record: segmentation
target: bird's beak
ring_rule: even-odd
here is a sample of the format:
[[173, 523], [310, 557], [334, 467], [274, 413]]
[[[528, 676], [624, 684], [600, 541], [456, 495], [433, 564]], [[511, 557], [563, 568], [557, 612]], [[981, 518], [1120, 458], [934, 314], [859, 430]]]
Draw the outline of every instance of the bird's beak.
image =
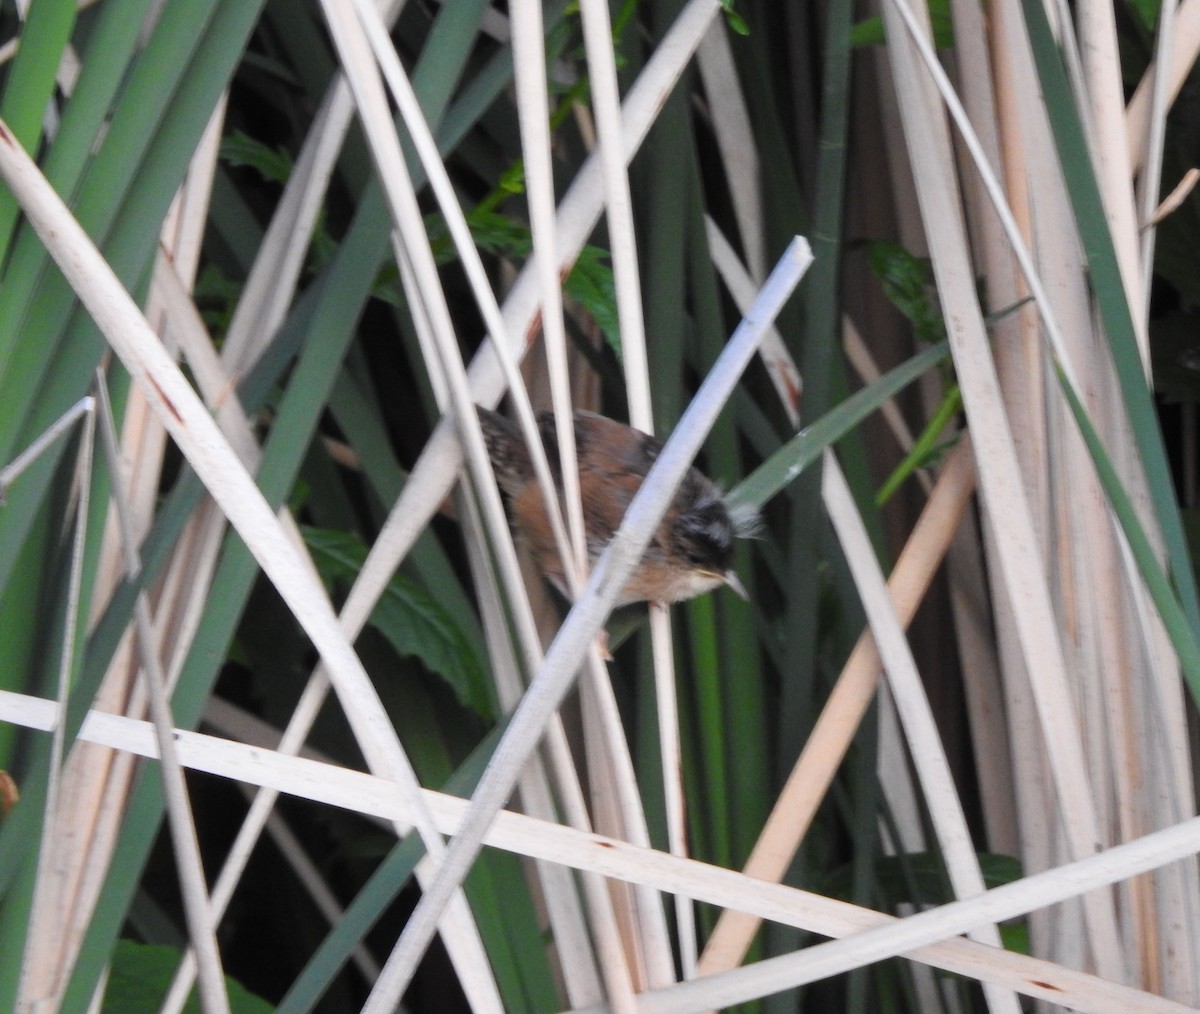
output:
[[725, 584], [733, 590], [739, 597], [748, 602], [750, 598], [748, 593], [733, 570], [729, 570], [722, 575]]

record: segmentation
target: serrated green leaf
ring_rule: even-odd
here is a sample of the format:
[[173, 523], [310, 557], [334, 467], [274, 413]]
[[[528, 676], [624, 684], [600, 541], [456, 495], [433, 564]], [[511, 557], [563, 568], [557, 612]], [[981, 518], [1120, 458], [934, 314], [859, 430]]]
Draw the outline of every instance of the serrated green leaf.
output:
[[[620, 338], [616, 302], [615, 284], [607, 250], [589, 245], [582, 249], [563, 286], [567, 294], [586, 310], [600, 328], [607, 344], [620, 356]], [[475, 246], [490, 253], [518, 261], [526, 259], [532, 251], [532, 237], [525, 224], [481, 204], [467, 216]], [[426, 225], [438, 264], [450, 263], [458, 258], [442, 216], [434, 214], [426, 217]], [[400, 306], [398, 278], [393, 268], [389, 275], [381, 275], [380, 297]]]
[[[368, 621], [402, 657], [417, 657], [429, 670], [444, 678], [463, 705], [486, 717], [491, 718], [491, 708], [486, 688], [486, 675], [467, 638], [454, 618], [426, 589], [401, 574], [393, 576]], [[328, 583], [350, 583], [358, 576], [368, 550], [358, 537], [348, 532], [305, 527], [302, 532], [321, 576]]]
[[[177, 948], [161, 945], [147, 945], [124, 939], [118, 941], [112, 962], [102, 1009], [103, 1014], [155, 1014], [160, 1008], [183, 955]], [[273, 1006], [252, 993], [235, 980], [226, 975], [225, 982], [232, 1014], [271, 1014]], [[185, 1014], [200, 1014], [201, 1006], [194, 991], [184, 1007]]]
[[268, 182], [285, 183], [291, 174], [294, 164], [291, 155], [281, 147], [272, 148], [240, 131], [236, 132], [222, 140], [220, 147], [221, 158], [232, 166], [244, 166], [256, 169]]
[[886, 296], [913, 324], [918, 338], [925, 342], [936, 342], [945, 338], [945, 326], [934, 296], [935, 284], [931, 263], [928, 258], [917, 258], [895, 242], [875, 241], [868, 245], [869, 262], [871, 269], [881, 281]]
[[480, 248], [499, 255], [519, 259], [527, 257], [532, 250], [532, 239], [528, 227], [505, 215], [480, 206], [468, 216], [468, 223], [476, 243]]
[[741, 36], [749, 36], [750, 32], [748, 24], [742, 16], [737, 12], [731, 9], [727, 9], [726, 14], [726, 19], [729, 26], [732, 31]]
[[744, 18], [735, 8], [735, 0], [720, 0], [727, 24], [732, 31], [741, 36], [746, 36], [750, 34], [748, 25]]
[[507, 169], [501, 176], [497, 184], [498, 188], [506, 194], [513, 195], [525, 193], [525, 173], [523, 160], [519, 160]]
[[586, 246], [581, 252], [575, 265], [564, 283], [565, 291], [586, 310], [600, 328], [607, 343], [619, 359], [621, 354], [621, 343], [617, 310], [615, 286], [612, 269], [608, 263], [608, 252], [593, 246]]

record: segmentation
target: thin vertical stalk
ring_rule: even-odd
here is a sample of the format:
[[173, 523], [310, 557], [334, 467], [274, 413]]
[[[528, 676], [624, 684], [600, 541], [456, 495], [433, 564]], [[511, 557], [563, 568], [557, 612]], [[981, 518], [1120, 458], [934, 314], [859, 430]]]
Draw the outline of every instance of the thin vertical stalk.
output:
[[738, 328], [633, 499], [618, 532], [592, 572], [583, 595], [570, 612], [520, 706], [516, 710], [475, 793], [461, 829], [452, 842], [435, 882], [423, 895], [364, 1010], [375, 1014], [392, 1008], [405, 989], [433, 933], [440, 911], [478, 854], [483, 836], [513, 789], [518, 773], [572, 684], [575, 674], [600, 626], [664, 514], [671, 496], [765, 331], [807, 267], [811, 256], [805, 243], [798, 239], [788, 250], [761, 293], [754, 311]]

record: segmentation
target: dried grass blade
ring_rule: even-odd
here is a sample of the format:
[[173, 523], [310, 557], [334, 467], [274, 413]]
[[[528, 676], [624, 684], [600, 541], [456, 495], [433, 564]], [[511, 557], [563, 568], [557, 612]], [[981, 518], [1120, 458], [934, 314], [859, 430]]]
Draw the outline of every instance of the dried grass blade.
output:
[[[875, 696], [882, 665], [877, 647], [869, 632], [864, 632], [848, 659], [794, 767], [788, 777], [743, 872], [754, 879], [772, 882], [781, 881], [861, 724], [862, 719]], [[910, 623], [936, 572], [975, 486], [969, 443], [965, 438], [947, 460], [926, 506], [900, 556], [888, 584], [893, 606], [902, 624]], [[728, 910], [721, 915], [709, 939], [699, 965], [702, 975], [733, 968], [742, 960], [760, 923], [753, 916]]]
[[797, 238], [785, 254], [763, 290], [755, 310], [736, 331], [628, 508], [622, 525], [590, 576], [587, 588], [566, 619], [520, 707], [516, 711], [472, 799], [469, 816], [452, 844], [434, 885], [423, 895], [384, 971], [380, 983], [389, 979], [384, 997], [400, 996], [431, 938], [441, 907], [469, 869], [481, 846], [483, 836], [511, 792], [520, 771], [564, 697], [585, 654], [626, 579], [653, 534], [671, 496], [725, 400], [755, 351], [762, 336], [812, 259], [807, 244]]
[[[869, 626], [888, 678], [891, 693], [954, 892], [959, 898], [979, 896], [985, 890], [984, 880], [936, 723], [904, 634], [904, 624], [894, 610], [865, 527], [850, 489], [831, 450], [825, 451], [822, 491], [827, 513], [836, 530], [867, 614]], [[989, 1010], [1019, 1012], [1015, 994], [985, 986]], [[994, 925], [974, 927], [969, 936], [984, 943], [1000, 947], [999, 929]]]
[[[913, 959], [1095, 1014], [1121, 1009], [1182, 1014], [1192, 1007], [1026, 955], [983, 946], [955, 936], [971, 926], [1012, 917], [1160, 863], [1170, 862], [1200, 851], [1200, 818], [1072, 864], [1062, 877], [1051, 871], [994, 889], [985, 895], [901, 920], [793, 888], [765, 883], [725, 869], [642, 849], [504, 811], [487, 836], [488, 845], [682, 893], [724, 908], [735, 908], [824, 935], [842, 937], [857, 934], [855, 944], [895, 937], [886, 948]], [[277, 789], [328, 805], [347, 807], [385, 822], [405, 819], [408, 811], [388, 780], [311, 759], [298, 758], [204, 734], [178, 730], [180, 757], [189, 768]], [[149, 723], [95, 711], [88, 714], [79, 734], [83, 740], [155, 757], [154, 735]], [[54, 729], [59, 713], [55, 702], [0, 690], [0, 720], [46, 731]], [[470, 804], [461, 798], [424, 790], [424, 797], [444, 833], [452, 836], [460, 829]], [[691, 1011], [708, 1005], [703, 980], [697, 980]], [[812, 949], [770, 962], [774, 968], [804, 960]], [[741, 971], [729, 980], [741, 988]], [[642, 996], [647, 1004], [663, 997]]]
[[[884, 6], [884, 16], [893, 45], [893, 73], [931, 253], [974, 447], [983, 502], [996, 537], [1000, 572], [1007, 588], [1037, 710], [1070, 852], [1075, 857], [1089, 855], [1105, 838], [1099, 824], [1070, 690], [1043, 562], [1037, 557], [1035, 528], [1011, 436], [970, 268], [970, 257], [960, 215], [959, 189], [950, 141], [933, 86], [918, 67], [919, 56], [895, 1]], [[1112, 896], [1093, 894], [1083, 900], [1088, 913], [1088, 938], [1098, 967], [1107, 978], [1124, 980], [1126, 965]]]
[[[33, 163], [0, 122], [0, 172], [36, 230], [136, 382], [143, 385], [155, 411], [328, 664], [348, 718], [370, 765], [396, 778], [402, 790], [416, 802], [419, 791], [415, 775], [361, 663], [339, 626], [325, 591], [316, 580], [311, 562], [292, 542], [202, 404], [105, 261]], [[413, 809], [427, 847], [436, 854], [443, 845], [422, 804]], [[459, 895], [452, 918], [456, 921], [467, 919], [454, 932], [469, 934], [469, 913]]]

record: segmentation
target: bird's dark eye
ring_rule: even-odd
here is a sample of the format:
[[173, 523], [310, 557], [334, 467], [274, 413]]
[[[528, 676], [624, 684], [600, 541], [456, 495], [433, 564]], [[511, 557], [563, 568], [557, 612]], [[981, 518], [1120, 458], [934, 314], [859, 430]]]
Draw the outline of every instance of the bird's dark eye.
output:
[[677, 524], [678, 547], [693, 567], [723, 572], [729, 567], [732, 557], [734, 533], [728, 514], [721, 501], [715, 500], [695, 508], [680, 516]]

